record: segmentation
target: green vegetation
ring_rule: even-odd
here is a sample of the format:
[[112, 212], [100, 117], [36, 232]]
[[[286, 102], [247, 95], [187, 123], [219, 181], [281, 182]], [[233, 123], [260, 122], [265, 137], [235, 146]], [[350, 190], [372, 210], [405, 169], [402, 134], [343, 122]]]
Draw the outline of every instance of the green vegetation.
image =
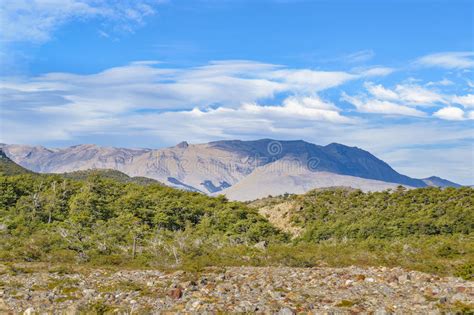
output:
[[297, 225], [304, 227], [305, 231], [302, 239], [309, 241], [321, 241], [331, 239], [364, 239], [368, 238], [389, 239], [408, 236], [470, 234], [474, 229], [474, 192], [472, 188], [428, 188], [408, 190], [401, 187], [392, 193], [388, 191], [369, 193], [363, 193], [359, 190], [351, 191], [340, 189], [317, 191], [311, 192], [299, 198], [300, 211], [293, 214], [292, 219]]
[[61, 174], [62, 177], [65, 178], [77, 180], [86, 180], [92, 176], [98, 176], [103, 178], [110, 179], [120, 182], [125, 183], [134, 183], [142, 185], [155, 184], [159, 184], [158, 181], [150, 178], [142, 177], [131, 177], [119, 171], [110, 169], [95, 169], [91, 170], [86, 170], [70, 172]]
[[[9, 262], [27, 261], [52, 262], [60, 266], [73, 264], [165, 268], [180, 268], [197, 271], [207, 266], [268, 265], [282, 265], [303, 267], [316, 266], [380, 265], [397, 266], [434, 273], [454, 275], [473, 280], [474, 252], [474, 188], [450, 189], [426, 188], [410, 190], [401, 189], [376, 193], [363, 193], [359, 190], [331, 189], [313, 191], [302, 196], [290, 195], [257, 201], [258, 207], [290, 202], [294, 205], [288, 215], [288, 220], [301, 228], [301, 235], [293, 237], [280, 231], [258, 213], [258, 209], [239, 202], [230, 202], [223, 196], [213, 198], [197, 193], [178, 190], [155, 183], [130, 180], [114, 172], [84, 172], [62, 175], [39, 175], [27, 171], [22, 173], [1, 172], [0, 178], [0, 261]], [[267, 248], [254, 245], [264, 240]], [[68, 268], [58, 267], [66, 274]]]
[[223, 197], [211, 198], [201, 194], [177, 190], [157, 184], [143, 185], [124, 183], [94, 175], [82, 181], [65, 179], [58, 175], [19, 175], [15, 176], [0, 176], [0, 231], [2, 240], [0, 258], [4, 260], [22, 259], [28, 261], [42, 261], [67, 262], [76, 261], [100, 264], [122, 264], [132, 262], [139, 265], [180, 265], [184, 253], [198, 254], [202, 250], [230, 245], [250, 245], [264, 240], [268, 242], [284, 241], [286, 237], [255, 211], [240, 203], [229, 202]]
[[7, 175], [33, 174], [32, 173], [32, 172], [26, 169], [15, 163], [10, 159], [6, 156], [2, 149], [0, 147], [0, 174]]

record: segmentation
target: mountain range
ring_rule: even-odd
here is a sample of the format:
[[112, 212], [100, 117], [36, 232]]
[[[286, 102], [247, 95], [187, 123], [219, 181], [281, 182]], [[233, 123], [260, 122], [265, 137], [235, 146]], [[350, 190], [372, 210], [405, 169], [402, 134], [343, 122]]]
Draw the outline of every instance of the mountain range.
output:
[[11, 160], [32, 171], [42, 173], [61, 173], [97, 169], [108, 169], [120, 171], [131, 177], [144, 177], [154, 179], [172, 187], [201, 192], [212, 195], [223, 194], [234, 200], [251, 200], [272, 195], [288, 193], [303, 193], [315, 188], [335, 186], [348, 186], [368, 191], [384, 190], [402, 185], [409, 187], [441, 186], [461, 186], [435, 176], [424, 179], [416, 179], [398, 173], [386, 163], [365, 150], [336, 143], [322, 146], [299, 140], [291, 141], [280, 141], [269, 139], [263, 139], [252, 141], [229, 140], [200, 144], [189, 144], [184, 141], [173, 147], [158, 149], [133, 149], [108, 147], [86, 144], [63, 148], [48, 148], [41, 146], [15, 145], [0, 144], [0, 148]]

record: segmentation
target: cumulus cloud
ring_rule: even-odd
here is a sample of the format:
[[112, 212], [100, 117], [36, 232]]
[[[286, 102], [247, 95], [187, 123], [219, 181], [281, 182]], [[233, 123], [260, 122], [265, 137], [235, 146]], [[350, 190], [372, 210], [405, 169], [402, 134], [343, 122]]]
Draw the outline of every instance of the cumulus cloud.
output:
[[74, 19], [81, 19], [100, 18], [103, 22], [112, 24], [114, 28], [120, 28], [130, 32], [134, 26], [142, 24], [145, 17], [156, 13], [156, 7], [161, 1], [154, 0], [136, 1], [127, 0], [118, 2], [107, 0], [100, 1], [90, 0], [35, 0], [31, 1], [23, 0], [5, 0], [0, 3], [0, 16], [2, 27], [2, 31], [0, 34], [0, 40], [10, 42], [44, 42], [50, 39], [53, 32], [60, 26]]
[[436, 53], [424, 56], [416, 60], [415, 64], [428, 67], [438, 67], [448, 69], [461, 69], [470, 68], [474, 67], [474, 52], [468, 51], [462, 52], [448, 52]]
[[464, 112], [461, 108], [454, 107], [448, 106], [450, 107], [445, 107], [435, 112], [433, 115], [441, 119], [450, 120], [464, 120]]

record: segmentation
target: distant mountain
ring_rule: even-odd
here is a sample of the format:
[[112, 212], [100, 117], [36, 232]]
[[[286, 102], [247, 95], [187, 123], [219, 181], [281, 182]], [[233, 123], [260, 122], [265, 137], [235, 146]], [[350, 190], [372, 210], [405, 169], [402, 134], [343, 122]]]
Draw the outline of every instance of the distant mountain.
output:
[[224, 194], [231, 200], [247, 201], [266, 197], [270, 195], [273, 196], [282, 195], [286, 193], [295, 194], [303, 194], [315, 188], [330, 187], [350, 187], [360, 189], [364, 191], [379, 191], [389, 189], [394, 189], [401, 184], [398, 184], [358, 177], [325, 172], [315, 172], [307, 171], [303, 168], [294, 168], [276, 165], [286, 162], [280, 160], [270, 164], [266, 165], [257, 169], [237, 183], [229, 188], [218, 193]]
[[[425, 181], [408, 177], [397, 172], [386, 163], [368, 152], [356, 147], [351, 147], [335, 143], [322, 146], [299, 140], [293, 141], [278, 141], [270, 139], [262, 139], [254, 141], [244, 141], [236, 140], [211, 142], [204, 144], [190, 144], [183, 142], [173, 147], [158, 149], [132, 149], [96, 146], [87, 144], [58, 149], [51, 149], [40, 146], [8, 145], [1, 145], [6, 154], [14, 161], [24, 167], [37, 172], [45, 172], [60, 173], [92, 169], [113, 169], [133, 177], [137, 176], [151, 178], [170, 186], [212, 194], [224, 193], [237, 196], [241, 199], [247, 199], [245, 191], [251, 189], [275, 195], [279, 191], [290, 192], [304, 192], [315, 187], [336, 186], [352, 186], [367, 190], [379, 190], [398, 185], [404, 185], [408, 187], [424, 187], [428, 185]], [[272, 182], [268, 183], [268, 178], [272, 178]]]
[[445, 188], [446, 187], [453, 187], [458, 188], [463, 186], [461, 185], [442, 178], [436, 176], [432, 176], [427, 178], [422, 179], [422, 181], [426, 183], [429, 186]]
[[[116, 170], [106, 169], [91, 169], [87, 170], [77, 171], [57, 174], [65, 178], [76, 180], [84, 180], [91, 176], [98, 176], [104, 178], [116, 180], [116, 181], [126, 183], [134, 183], [142, 185], [153, 184], [161, 184], [156, 180], [145, 177], [131, 177], [121, 172]], [[0, 149], [0, 174], [10, 176], [26, 174], [35, 174], [35, 172], [29, 170], [19, 165], [14, 162]]]

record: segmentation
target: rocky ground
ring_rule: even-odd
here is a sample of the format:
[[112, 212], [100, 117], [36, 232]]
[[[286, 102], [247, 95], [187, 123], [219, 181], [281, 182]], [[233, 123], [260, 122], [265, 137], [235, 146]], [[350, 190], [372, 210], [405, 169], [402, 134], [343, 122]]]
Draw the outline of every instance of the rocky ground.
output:
[[180, 271], [170, 272], [143, 270], [117, 270], [55, 267], [22, 265], [0, 265], [0, 314], [11, 314], [62, 313], [75, 314], [84, 312], [93, 313], [113, 312], [138, 314], [166, 312], [175, 313], [249, 313], [288, 314], [303, 313], [320, 314], [361, 313], [384, 314], [430, 314], [464, 312], [473, 312], [474, 282], [448, 277], [440, 277], [413, 271], [406, 271], [399, 268], [361, 268], [357, 267], [337, 268], [231, 267], [224, 269], [210, 269], [197, 273]]

